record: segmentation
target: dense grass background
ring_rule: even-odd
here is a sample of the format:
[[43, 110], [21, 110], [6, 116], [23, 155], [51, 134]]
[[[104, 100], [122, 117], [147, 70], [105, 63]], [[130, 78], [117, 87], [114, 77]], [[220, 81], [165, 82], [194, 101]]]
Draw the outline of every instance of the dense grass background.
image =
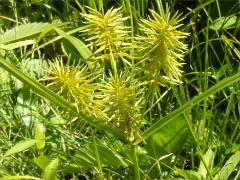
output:
[[[239, 83], [240, 75], [239, 71], [240, 49], [240, 6], [239, 1], [229, 1], [211, 0], [207, 1], [149, 0], [130, 1], [126, 0], [107, 1], [95, 0], [84, 1], [72, 0], [62, 1], [48, 0], [20, 1], [1, 0], [0, 5], [0, 111], [0, 179], [42, 179], [174, 179], [240, 179], [240, 173], [240, 124]], [[143, 34], [139, 28], [139, 22], [141, 18], [146, 18], [151, 15], [150, 8], [161, 14], [161, 4], [166, 11], [168, 5], [172, 15], [178, 11], [183, 15], [183, 25], [178, 29], [189, 34], [188, 38], [181, 40], [189, 46], [184, 55], [184, 64], [182, 68], [182, 83], [159, 86], [157, 98], [150, 98], [144, 116], [147, 123], [139, 129], [139, 136], [132, 141], [121, 130], [118, 126], [112, 126], [83, 112], [79, 112], [69, 99], [46, 88], [48, 81], [41, 81], [51, 61], [62, 59], [63, 64], [75, 66], [78, 59], [81, 63], [84, 57], [88, 57], [89, 49], [79, 48], [79, 43], [87, 43], [87, 37], [81, 33], [84, 19], [82, 14], [89, 12], [87, 6], [97, 10], [103, 8], [105, 12], [111, 8], [122, 7], [123, 14], [130, 17], [125, 23], [130, 26], [130, 35]], [[139, 68], [130, 71], [137, 74]]]

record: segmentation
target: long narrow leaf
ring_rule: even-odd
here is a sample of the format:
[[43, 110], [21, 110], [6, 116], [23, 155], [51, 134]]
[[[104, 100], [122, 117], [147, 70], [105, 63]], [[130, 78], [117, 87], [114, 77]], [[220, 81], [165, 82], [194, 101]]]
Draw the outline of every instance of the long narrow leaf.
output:
[[9, 156], [23, 151], [26, 150], [35, 144], [36, 141], [32, 139], [28, 139], [30, 140], [22, 141], [18, 143], [6, 152], [4, 156]]
[[47, 88], [43, 85], [39, 83], [35, 80], [27, 76], [22, 72], [14, 66], [8, 62], [0, 56], [0, 66], [1, 66], [7, 71], [21, 81], [27, 85], [32, 89], [38, 94], [44, 97], [54, 103], [68, 111], [73, 111], [77, 112], [78, 111], [74, 108], [75, 107], [66, 101], [66, 100], [59, 96], [55, 93]]
[[20, 41], [12, 43], [6, 45], [0, 44], [0, 49], [8, 50], [12, 50], [20, 47], [34, 44], [34, 40], [23, 40], [25, 41]]
[[60, 29], [59, 28], [55, 28], [56, 32], [60, 35], [65, 38], [70, 42], [71, 42], [73, 46], [74, 46], [84, 59], [87, 59], [91, 57], [92, 55], [92, 53], [86, 45], [79, 39], [66, 33]]
[[[46, 34], [52, 30], [54, 30], [63, 38], [64, 38], [72, 44], [72, 45], [84, 60], [88, 60], [93, 55], [89, 48], [84, 44], [84, 42], [77, 38], [71, 35], [56, 27], [52, 25], [50, 25], [46, 27], [39, 36], [37, 42], [38, 43]], [[86, 61], [86, 62], [92, 70], [93, 66], [92, 62], [88, 61]], [[38, 48], [40, 48], [39, 46]]]
[[[43, 43], [44, 44], [38, 45], [40, 46], [33, 47], [32, 51], [29, 51], [27, 54], [26, 52], [26, 56], [28, 56], [35, 51], [45, 47], [46, 46], [55, 42], [63, 38], [63, 37], [59, 35], [60, 36], [55, 37], [52, 39], [48, 41]], [[74, 33], [78, 32], [83, 29], [81, 28], [83, 27], [78, 27], [78, 28], [71, 30], [67, 32], [65, 32], [69, 35], [73, 34]], [[43, 36], [43, 34], [40, 34], [37, 40], [37, 44], [38, 42]], [[43, 32], [46, 30], [45, 28]]]
[[43, 23], [39, 22], [41, 23], [33, 23], [21, 25], [14, 28], [5, 32], [4, 34], [0, 35], [0, 44], [6, 44], [12, 42], [18, 41], [23, 39], [28, 38], [41, 32], [45, 27], [49, 26], [49, 23]]
[[5, 177], [1, 177], [0, 180], [22, 180], [20, 179], [24, 180], [28, 179], [28, 180], [32, 179], [33, 180], [42, 180], [40, 178], [29, 176], [3, 176]]
[[0, 66], [1, 66], [7, 71], [32, 89], [33, 90], [39, 95], [45, 98], [56, 105], [62, 108], [66, 111], [70, 112], [76, 115], [76, 116], [80, 116], [81, 118], [89, 123], [94, 126], [98, 127], [98, 128], [109, 132], [115, 136], [115, 137], [124, 140], [122, 141], [127, 141], [126, 138], [122, 135], [118, 129], [111, 127], [110, 127], [103, 122], [105, 121], [101, 121], [96, 119], [90, 118], [83, 114], [79, 114], [76, 108], [71, 104], [63, 98], [52, 91], [46, 87], [35, 80], [27, 76], [22, 72], [14, 66], [8, 62], [1, 55], [0, 58]]
[[[239, 80], [240, 80], [240, 73], [238, 73], [230, 77], [226, 78], [218, 83], [201, 94], [197, 96], [196, 96], [191, 100], [180, 107], [176, 110], [170, 113], [166, 116], [161, 119], [155, 123], [149, 128], [145, 131], [143, 132], [142, 137], [144, 139], [145, 139], [155, 133], [160, 129], [167, 123], [171, 120], [172, 120], [176, 117], [194, 106], [202, 101], [206, 98], [218, 91], [222, 89]], [[139, 143], [139, 140], [138, 142], [135, 143]]]

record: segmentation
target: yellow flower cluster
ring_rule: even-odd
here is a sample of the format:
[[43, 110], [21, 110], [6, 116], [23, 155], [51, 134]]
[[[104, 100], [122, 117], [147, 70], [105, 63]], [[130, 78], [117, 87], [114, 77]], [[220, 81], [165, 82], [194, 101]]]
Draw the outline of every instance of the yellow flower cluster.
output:
[[168, 9], [165, 14], [160, 15], [151, 9], [151, 18], [143, 19], [140, 24], [141, 35], [136, 36], [133, 41], [129, 37], [129, 27], [124, 24], [128, 18], [122, 16], [121, 8], [108, 10], [106, 13], [89, 8], [89, 14], [82, 14], [86, 21], [82, 31], [81, 32], [89, 43], [88, 45], [94, 52], [91, 60], [101, 65], [100, 76], [94, 77], [93, 73], [88, 69], [87, 65], [78, 66], [70, 66], [61, 60], [58, 60], [51, 64], [51, 69], [45, 79], [49, 82], [48, 86], [70, 101], [74, 103], [80, 111], [90, 114], [100, 119], [105, 119], [108, 124], [120, 128], [123, 132], [128, 134], [129, 139], [134, 139], [145, 122], [143, 117], [144, 111], [144, 107], [148, 107], [145, 103], [145, 99], [156, 95], [160, 87], [169, 83], [180, 83], [182, 73], [180, 69], [182, 65], [183, 55], [187, 48], [185, 44], [179, 41], [187, 36], [187, 34], [177, 30], [180, 19], [177, 14], [171, 17]]

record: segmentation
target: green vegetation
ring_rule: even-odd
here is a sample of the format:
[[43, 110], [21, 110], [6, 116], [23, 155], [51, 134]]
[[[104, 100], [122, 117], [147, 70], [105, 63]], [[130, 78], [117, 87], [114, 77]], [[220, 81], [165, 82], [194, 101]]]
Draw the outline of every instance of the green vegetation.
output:
[[205, 1], [151, 0], [91, 0], [87, 1], [73, 0], [18, 0], [1, 0], [0, 5], [0, 170], [0, 180], [15, 179], [42, 179], [46, 180], [61, 179], [165, 179], [215, 180], [240, 179], [240, 174], [240, 65], [240, 2], [213, 0]]

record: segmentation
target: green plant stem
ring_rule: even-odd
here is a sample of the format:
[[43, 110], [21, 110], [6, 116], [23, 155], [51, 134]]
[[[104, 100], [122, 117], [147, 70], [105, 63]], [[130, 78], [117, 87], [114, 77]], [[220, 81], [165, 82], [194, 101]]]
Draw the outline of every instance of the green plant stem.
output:
[[94, 148], [95, 153], [98, 166], [99, 178], [100, 180], [104, 180], [103, 172], [102, 169], [102, 165], [98, 150], [97, 143], [96, 142], [95, 133], [92, 127], [92, 136], [93, 140]]
[[232, 90], [230, 97], [227, 108], [225, 114], [221, 128], [220, 133], [221, 131], [220, 138], [222, 140], [223, 140], [225, 133], [226, 126], [227, 124], [228, 119], [229, 121], [229, 116], [234, 106], [235, 94], [237, 94], [233, 91]]
[[[207, 90], [208, 86], [208, 81], [209, 81], [208, 77], [209, 61], [208, 51], [209, 37], [208, 38], [209, 30], [208, 32], [209, 28], [209, 18], [207, 21], [207, 26], [205, 34], [205, 63], [204, 62], [205, 72], [206, 76], [204, 76], [204, 83], [203, 87], [204, 91]], [[204, 134], [205, 126], [206, 128], [207, 118], [207, 106], [208, 106], [207, 102], [207, 98], [205, 98], [203, 102], [203, 116], [202, 121], [200, 127], [200, 135]]]
[[137, 150], [138, 146], [136, 145], [132, 145], [131, 150], [132, 148], [132, 154], [134, 169], [134, 180], [140, 180], [141, 179], [139, 169], [138, 159], [137, 154]]
[[213, 180], [213, 178], [211, 174], [210, 170], [204, 158], [204, 156], [201, 149], [200, 144], [194, 132], [194, 130], [192, 126], [192, 124], [189, 119], [187, 115], [185, 114], [187, 113], [184, 113], [189, 129], [195, 142], [197, 151], [200, 157], [201, 161], [202, 161], [205, 168], [211, 180]]

